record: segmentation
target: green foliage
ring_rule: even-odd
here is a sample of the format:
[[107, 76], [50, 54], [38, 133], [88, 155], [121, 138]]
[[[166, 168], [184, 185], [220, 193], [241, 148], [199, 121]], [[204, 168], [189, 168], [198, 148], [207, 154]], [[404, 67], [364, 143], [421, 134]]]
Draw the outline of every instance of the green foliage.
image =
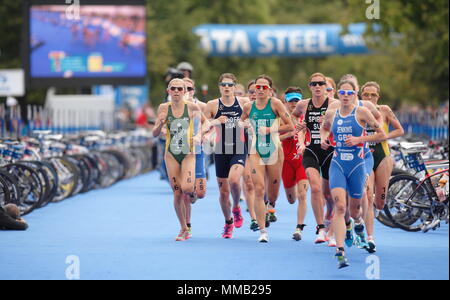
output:
[[[244, 85], [250, 80], [263, 73], [270, 75], [280, 91], [291, 85], [297, 85], [307, 91], [307, 81], [310, 74], [317, 71], [322, 72], [338, 81], [343, 74], [354, 73], [359, 77], [361, 84], [370, 80], [378, 81], [382, 87], [383, 102], [398, 105], [404, 102], [427, 103], [438, 103], [449, 99], [448, 72], [449, 67], [448, 60], [448, 0], [422, 0], [418, 1], [402, 0], [391, 1], [381, 0], [381, 20], [366, 20], [366, 11], [369, 5], [363, 0], [233, 0], [221, 1], [199, 0], [151, 0], [147, 4], [148, 56], [148, 67], [152, 102], [157, 105], [163, 98], [165, 86], [163, 77], [169, 66], [175, 67], [180, 61], [188, 61], [195, 67], [194, 76], [198, 87], [203, 84], [208, 84], [211, 98], [218, 95], [217, 80], [222, 72], [233, 72]], [[207, 23], [230, 24], [294, 24], [339, 23], [345, 25], [355, 22], [365, 22], [370, 25], [377, 23], [384, 29], [379, 33], [368, 32], [374, 53], [366, 56], [337, 56], [322, 58], [217, 58], [207, 57], [198, 46], [200, 40], [191, 32], [194, 26]], [[22, 67], [20, 55], [22, 16], [22, 2], [15, 0], [3, 0], [0, 9], [0, 48], [2, 52], [0, 59], [0, 68]], [[27, 94], [27, 101], [34, 102], [45, 96], [42, 91], [34, 90]]]

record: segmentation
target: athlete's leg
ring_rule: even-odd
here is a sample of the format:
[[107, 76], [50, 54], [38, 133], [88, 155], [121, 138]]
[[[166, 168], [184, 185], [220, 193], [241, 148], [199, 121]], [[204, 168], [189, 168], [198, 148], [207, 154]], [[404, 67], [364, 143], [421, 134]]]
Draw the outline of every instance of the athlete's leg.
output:
[[182, 167], [181, 180], [182, 178], [181, 186], [185, 208], [185, 214], [186, 224], [191, 224], [191, 204], [195, 196], [195, 168], [196, 160], [194, 154], [188, 154], [184, 159], [182, 163]]
[[188, 154], [184, 159], [182, 163], [182, 170], [181, 177], [182, 181], [181, 184], [181, 188], [183, 193], [190, 196], [194, 194], [195, 190], [195, 155], [193, 154]]
[[227, 178], [217, 178], [218, 183], [220, 192], [220, 203], [222, 211], [226, 221], [232, 220], [231, 213], [230, 190], [229, 183]]
[[378, 167], [375, 177], [375, 204], [377, 209], [382, 210], [384, 207], [387, 195], [388, 187], [390, 178], [393, 168], [393, 161], [391, 157], [385, 157]]
[[174, 196], [174, 205], [178, 220], [180, 221], [181, 231], [187, 231], [186, 212], [181, 186], [182, 179], [181, 178], [181, 167], [179, 163], [173, 158], [171, 154], [166, 153], [165, 158], [168, 175], [170, 180], [170, 184], [173, 190]]
[[367, 207], [366, 212], [364, 218], [365, 223], [368, 236], [373, 236], [374, 224], [374, 186], [375, 174], [373, 174], [369, 177], [368, 182], [367, 193]]
[[266, 166], [267, 174], [268, 185], [267, 193], [269, 202], [273, 205], [275, 204], [278, 198], [281, 183], [282, 169], [283, 164], [284, 160], [284, 156], [283, 151], [279, 149], [278, 154], [274, 153], [278, 158], [274, 160], [274, 164], [268, 165]]
[[305, 216], [306, 218], [307, 208], [307, 194], [309, 183], [308, 185], [308, 180], [302, 180], [298, 183], [297, 188], [298, 205], [297, 214], [297, 224], [300, 225], [304, 224]]
[[311, 201], [313, 210], [317, 225], [322, 225], [324, 222], [324, 205], [323, 196], [322, 183], [322, 179], [318, 170], [314, 168], [306, 168], [306, 175], [307, 175], [311, 190]]
[[256, 216], [254, 204], [255, 202], [255, 192], [253, 183], [251, 175], [252, 166], [250, 160], [251, 159], [247, 159], [245, 168], [244, 173], [244, 186], [243, 184], [245, 198], [247, 206], [250, 216], [252, 220], [256, 220]]
[[298, 192], [297, 184], [298, 182], [296, 176], [296, 171], [292, 161], [285, 161], [283, 164], [282, 177], [287, 199], [290, 204], [294, 204], [296, 201], [298, 196], [297, 192]]
[[350, 213], [351, 217], [355, 220], [356, 223], [358, 223], [362, 222], [362, 198], [356, 199], [354, 198], [350, 198], [350, 203], [349, 207], [350, 209]]
[[346, 210], [347, 204], [346, 206], [346, 202], [347, 195], [345, 190], [341, 188], [335, 188], [330, 191], [334, 200], [334, 214], [332, 226], [335, 233], [336, 243], [337, 248], [344, 248], [344, 242], [346, 234], [345, 216]]
[[231, 168], [229, 174], [228, 181], [230, 186], [230, 190], [233, 200], [233, 208], [239, 207], [239, 203], [241, 195], [241, 179], [243, 175], [244, 171], [244, 165], [234, 164]]
[[255, 191], [255, 211], [257, 220], [260, 230], [265, 230], [266, 226], [266, 205], [264, 201], [265, 190], [265, 178], [266, 168], [264, 164], [260, 164], [260, 159], [259, 155], [255, 154], [251, 154], [249, 158], [251, 162], [252, 168], [251, 174], [254, 185]]
[[204, 198], [206, 194], [206, 190], [207, 184], [206, 178], [200, 178], [196, 179], [196, 187], [195, 189], [196, 195], [198, 199], [202, 199]]
[[196, 155], [196, 176], [195, 188], [196, 198], [198, 199], [202, 199], [205, 197], [207, 180], [206, 172], [205, 155], [206, 154], [202, 153]]

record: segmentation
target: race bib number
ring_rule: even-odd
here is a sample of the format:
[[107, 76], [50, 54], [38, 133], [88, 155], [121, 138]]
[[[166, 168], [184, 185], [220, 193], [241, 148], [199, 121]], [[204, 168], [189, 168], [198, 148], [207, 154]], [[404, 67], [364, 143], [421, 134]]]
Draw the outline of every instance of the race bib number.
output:
[[340, 159], [343, 161], [352, 161], [354, 159], [354, 155], [350, 153], [341, 153], [340, 155]]

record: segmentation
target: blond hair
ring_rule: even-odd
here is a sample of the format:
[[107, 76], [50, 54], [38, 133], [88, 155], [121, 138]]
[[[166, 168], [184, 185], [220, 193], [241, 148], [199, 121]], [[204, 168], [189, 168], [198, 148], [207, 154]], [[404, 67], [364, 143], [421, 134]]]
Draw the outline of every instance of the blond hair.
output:
[[317, 73], [312, 74], [309, 79], [310, 83], [312, 79], [312, 78], [317, 77], [321, 77], [324, 79], [322, 80], [326, 82], [326, 78], [328, 78], [323, 74], [319, 72], [315, 72]]
[[173, 84], [175, 82], [181, 82], [183, 85], [184, 91], [186, 88], [186, 84], [184, 80], [179, 78], [175, 78], [173, 79], [169, 82], [168, 87], [169, 89]]

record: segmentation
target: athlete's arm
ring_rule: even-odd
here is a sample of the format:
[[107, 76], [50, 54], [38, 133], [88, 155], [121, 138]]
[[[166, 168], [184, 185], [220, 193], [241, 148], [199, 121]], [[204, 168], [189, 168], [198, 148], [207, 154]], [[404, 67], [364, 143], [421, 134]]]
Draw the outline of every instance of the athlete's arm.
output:
[[[284, 133], [280, 135], [280, 141], [283, 141], [287, 139], [291, 138], [295, 136], [297, 131], [295, 130], [293, 131], [289, 131], [291, 132]], [[281, 121], [283, 126], [284, 125], [285, 125], [284, 121]]]
[[188, 103], [188, 107], [189, 109], [192, 113], [192, 118], [194, 126], [194, 134], [193, 138], [194, 144], [198, 145], [201, 144], [202, 136], [201, 123], [202, 115], [200, 107], [196, 104], [192, 103]]
[[305, 115], [306, 111], [306, 106], [309, 101], [307, 99], [298, 102], [295, 109], [292, 114], [294, 117], [299, 118], [303, 115]]
[[373, 103], [369, 101], [363, 101], [363, 105], [371, 112], [377, 122], [381, 125], [383, 122], [382, 114], [381, 114]]
[[303, 155], [306, 148], [305, 141], [306, 134], [306, 130], [304, 128], [297, 133], [298, 140], [297, 145], [297, 151], [298, 155]]
[[322, 124], [320, 128], [321, 146], [322, 149], [326, 150], [331, 146], [328, 142], [329, 137], [331, 133], [332, 121], [333, 123], [334, 116], [336, 111], [334, 110], [327, 109], [326, 113], [323, 120]]
[[249, 119], [249, 114], [251, 109], [252, 103], [248, 102], [243, 107], [243, 111], [241, 116], [238, 122], [238, 125], [243, 128], [250, 128], [251, 126]]
[[227, 119], [225, 116], [222, 116], [217, 119], [213, 119], [214, 117], [214, 111], [217, 105], [217, 101], [216, 100], [208, 101], [205, 111], [206, 120], [205, 121], [202, 129], [202, 133], [205, 134], [209, 132], [213, 129], [214, 126], [220, 125], [225, 123]]
[[372, 128], [374, 129], [376, 133], [374, 135], [357, 137], [351, 136], [345, 141], [346, 145], [351, 147], [357, 145], [361, 143], [382, 141], [386, 139], [386, 135], [380, 126], [380, 123], [376, 120], [371, 111], [364, 107], [359, 107], [357, 111], [357, 115], [359, 115], [358, 119], [360, 119], [364, 123], [368, 124]]
[[163, 127], [166, 123], [167, 120], [168, 110], [167, 104], [163, 103], [158, 108], [157, 114], [157, 118], [153, 130], [152, 135], [153, 133], [153, 137], [156, 137], [160, 135]]
[[283, 122], [281, 126], [279, 127], [278, 132], [281, 133], [286, 133], [294, 131], [296, 128], [294, 125], [291, 114], [290, 115], [288, 111], [284, 105], [280, 100], [273, 102], [275, 106], [275, 113], [280, 117]]
[[403, 136], [404, 134], [404, 130], [400, 122], [397, 118], [394, 113], [389, 106], [384, 105], [380, 107], [388, 120], [387, 124], [391, 124], [394, 129], [387, 134], [387, 139], [392, 139]]

